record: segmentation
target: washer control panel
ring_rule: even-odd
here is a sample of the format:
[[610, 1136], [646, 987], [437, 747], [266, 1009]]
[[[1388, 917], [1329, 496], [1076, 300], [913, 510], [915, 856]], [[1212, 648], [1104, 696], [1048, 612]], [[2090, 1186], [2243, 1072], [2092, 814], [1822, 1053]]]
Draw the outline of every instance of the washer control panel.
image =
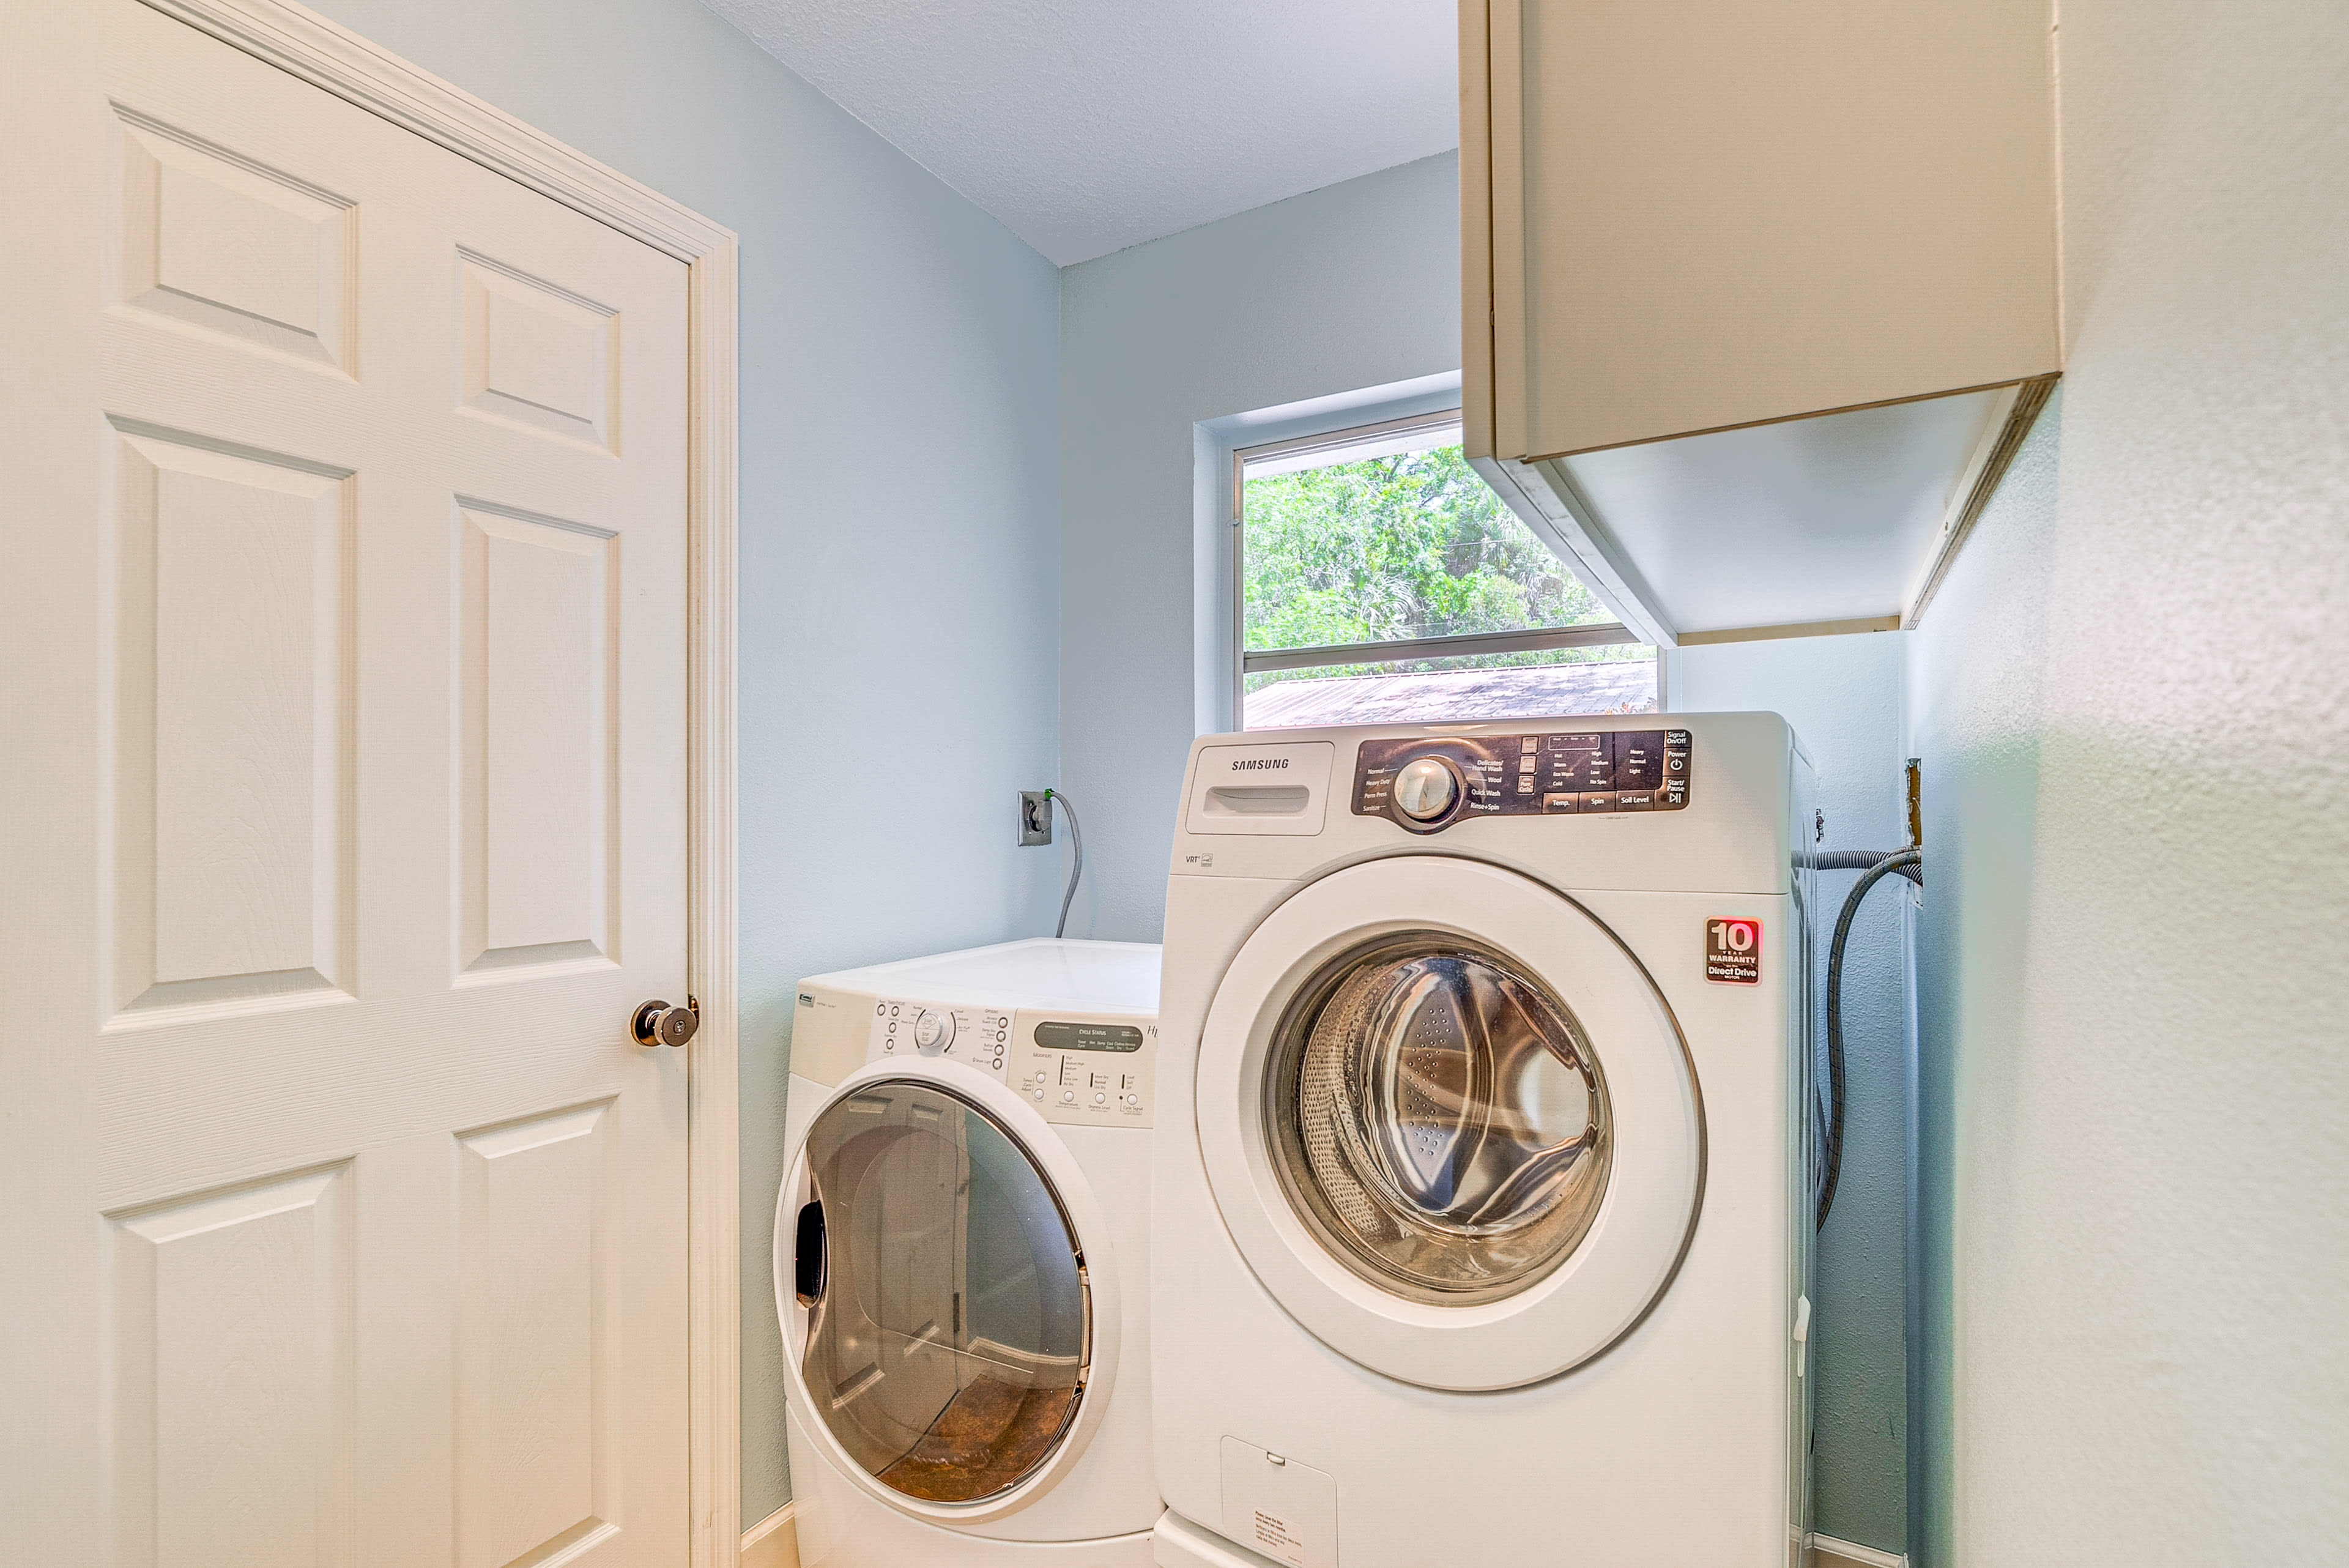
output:
[[1692, 736], [1689, 729], [1573, 731], [1468, 737], [1402, 738], [1366, 741], [1359, 748], [1352, 808], [1356, 815], [1384, 816], [1414, 833], [1434, 833], [1467, 818], [1482, 815], [1600, 814], [1681, 810], [1688, 805], [1692, 776]]
[[1050, 1123], [1146, 1127], [1154, 1124], [1158, 1027], [1149, 1015], [1081, 1012], [1049, 1009], [992, 1009], [887, 996], [875, 1002], [865, 1059], [869, 1062], [911, 1057], [945, 1057], [963, 1063], [1009, 1086]]

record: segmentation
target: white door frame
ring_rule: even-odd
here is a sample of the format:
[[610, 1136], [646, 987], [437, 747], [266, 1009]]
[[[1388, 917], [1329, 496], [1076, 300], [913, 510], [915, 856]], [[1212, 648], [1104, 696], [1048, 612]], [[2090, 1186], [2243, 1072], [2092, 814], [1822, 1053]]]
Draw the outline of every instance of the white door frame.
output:
[[736, 791], [737, 236], [730, 231], [297, 5], [279, 0], [144, 0], [145, 4], [686, 263], [688, 268], [688, 504], [689, 595], [688, 983], [702, 1021], [688, 1050], [688, 1254], [690, 1484], [693, 1568], [735, 1568], [740, 1557], [740, 1447]]

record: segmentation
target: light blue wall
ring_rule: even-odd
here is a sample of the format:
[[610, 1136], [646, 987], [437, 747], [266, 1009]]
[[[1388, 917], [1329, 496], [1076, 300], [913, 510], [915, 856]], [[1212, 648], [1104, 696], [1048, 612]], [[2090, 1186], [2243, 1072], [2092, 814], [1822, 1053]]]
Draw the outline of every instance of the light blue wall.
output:
[[[1815, 1525], [1823, 1534], [1898, 1553], [1907, 1542], [1906, 1246], [1909, 1032], [1907, 1020], [1905, 906], [1910, 884], [1895, 877], [1874, 888], [1855, 921], [1845, 962], [1846, 1128], [1839, 1187], [1816, 1252]], [[1679, 652], [1671, 704], [1677, 711], [1774, 710], [1793, 724], [1815, 766], [1826, 850], [1905, 848], [1904, 706], [1908, 638], [1898, 633], [1704, 646]], [[1820, 873], [1816, 961], [1823, 1031], [1828, 938], [1855, 872]]]
[[1158, 940], [1179, 784], [1194, 728], [1194, 425], [1199, 421], [1459, 369], [1457, 159], [1447, 153], [1323, 189], [1064, 270], [1061, 314], [1061, 775], [1084, 815], [1089, 873], [1070, 919], [1071, 935]]
[[1013, 790], [1052, 783], [1057, 741], [1056, 271], [1042, 258], [692, 0], [312, 0], [341, 24], [732, 228], [741, 236], [740, 677], [744, 1520], [756, 1521], [787, 1500], [768, 1226], [780, 1174], [781, 1103], [794, 981], [829, 969], [1049, 930], [1058, 866], [1011, 848]]
[[1928, 1262], [1920, 1546], [1928, 1568], [2033, 1563], [2142, 1567], [2339, 1562], [2349, 1504], [2349, 9], [2335, 0], [2064, 0], [2062, 30], [2066, 362], [2064, 392], [1919, 630], [1911, 712], [1930, 805], [1922, 940]]
[[1918, 1563], [1943, 1568], [1959, 1562], [1951, 1534], [1951, 1447], [1956, 1421], [1953, 1354], [1956, 1199], [1961, 1105], [1968, 1096], [1997, 1104], [2010, 1092], [1999, 1085], [2021, 1025], [2033, 884], [2049, 608], [2063, 396], [2059, 389], [2023, 447], [1920, 628], [1913, 633], [1908, 723], [1925, 771], [1924, 830], [1929, 880], [1918, 924], [1917, 1302], [1912, 1367], [1911, 1514]]

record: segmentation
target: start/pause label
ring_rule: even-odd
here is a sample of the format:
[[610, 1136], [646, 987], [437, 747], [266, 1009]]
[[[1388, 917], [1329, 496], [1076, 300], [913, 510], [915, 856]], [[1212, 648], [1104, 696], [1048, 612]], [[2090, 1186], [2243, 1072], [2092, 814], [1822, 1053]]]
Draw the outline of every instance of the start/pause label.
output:
[[1705, 924], [1704, 974], [1709, 982], [1758, 984], [1764, 926], [1759, 919], [1736, 918], [1709, 918]]

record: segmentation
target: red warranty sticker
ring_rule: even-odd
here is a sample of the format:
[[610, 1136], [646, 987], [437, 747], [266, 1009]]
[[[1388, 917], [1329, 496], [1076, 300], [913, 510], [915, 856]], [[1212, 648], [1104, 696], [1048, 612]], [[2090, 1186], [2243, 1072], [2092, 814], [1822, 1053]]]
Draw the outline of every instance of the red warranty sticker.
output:
[[1714, 918], [1707, 919], [1703, 971], [1708, 981], [1744, 984], [1758, 984], [1764, 924], [1757, 919]]

